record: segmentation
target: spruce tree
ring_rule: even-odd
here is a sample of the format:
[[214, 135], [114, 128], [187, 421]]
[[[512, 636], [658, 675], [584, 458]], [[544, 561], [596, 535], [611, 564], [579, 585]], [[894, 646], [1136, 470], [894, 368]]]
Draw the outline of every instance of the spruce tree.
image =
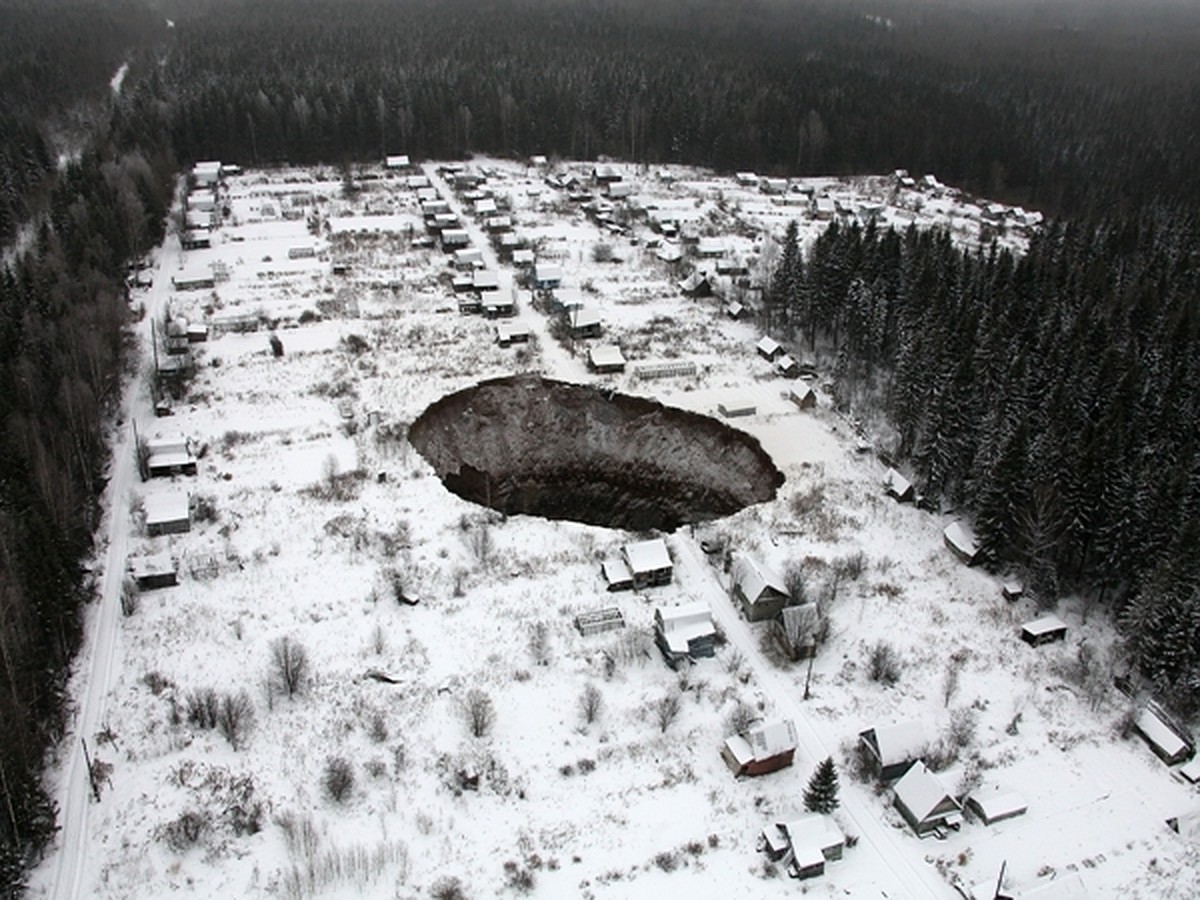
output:
[[823, 814], [832, 813], [839, 805], [838, 793], [839, 785], [836, 767], [831, 757], [827, 757], [823, 762], [819, 763], [808, 783], [803, 796], [804, 805], [807, 810]]

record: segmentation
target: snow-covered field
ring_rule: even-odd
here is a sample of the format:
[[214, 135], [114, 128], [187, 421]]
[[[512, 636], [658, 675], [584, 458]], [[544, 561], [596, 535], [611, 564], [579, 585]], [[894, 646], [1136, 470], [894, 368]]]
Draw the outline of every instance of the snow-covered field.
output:
[[[453, 878], [467, 897], [783, 896], [948, 897], [1006, 871], [1011, 894], [1077, 876], [1093, 898], [1200, 896], [1198, 852], [1163, 823], [1198, 806], [1197, 795], [1135, 740], [1117, 736], [1128, 702], [1111, 690], [1096, 696], [1078, 670], [1081, 642], [1104, 660], [1115, 637], [1106, 619], [1065, 597], [1057, 610], [1069, 626], [1067, 642], [1034, 649], [1018, 640], [1018, 625], [1036, 614], [1029, 601], [1005, 602], [997, 578], [961, 565], [941, 543], [948, 519], [894, 503], [882, 493], [883, 464], [855, 449], [859, 436], [826, 402], [803, 412], [785, 399], [790, 384], [754, 351], [759, 332], [723, 313], [726, 300], [755, 303], [788, 220], [798, 218], [806, 242], [827, 226], [811, 212], [817, 197], [899, 227], [945, 225], [966, 245], [979, 241], [983, 207], [946, 189], [901, 187], [895, 179], [813, 180], [779, 198], [697, 170], [615, 167], [635, 185], [632, 198], [612, 201], [620, 234], [526, 165], [484, 159], [470, 164], [542, 259], [553, 259], [602, 315], [606, 336], [632, 359], [693, 359], [696, 376], [640, 382], [631, 374], [602, 377], [612, 387], [708, 414], [732, 396], [753, 400], [758, 412], [732, 422], [759, 439], [788, 479], [775, 501], [666, 537], [676, 565], [674, 584], [637, 593], [606, 593], [599, 565], [632, 536], [608, 529], [494, 514], [451, 495], [398, 434], [434, 399], [482, 379], [519, 370], [588, 383], [582, 343], [572, 352], [551, 338], [546, 317], [523, 302], [517, 317], [535, 333], [532, 344], [499, 348], [491, 321], [458, 312], [447, 255], [419, 245], [424, 221], [408, 177], [374, 171], [350, 197], [332, 171], [248, 172], [226, 180], [221, 199], [229, 210], [209, 249], [181, 252], [174, 238], [159, 254], [153, 287], [134, 296], [150, 310], [214, 326], [208, 342], [193, 345], [199, 373], [172, 418], [150, 419], [143, 395], [137, 425], [144, 436], [180, 431], [204, 450], [196, 475], [142, 482], [116, 501], [130, 557], [168, 551], [179, 561], [179, 586], [141, 592], [134, 613], [114, 621], [112, 682], [91, 686], [104, 717], [83, 727], [92, 756], [113, 767], [96, 803], [66, 768], [59, 798], [82, 824], [34, 875], [33, 896], [148, 897], [452, 896]], [[860, 730], [916, 718], [937, 740], [953, 717], [975, 721], [954, 772], [1026, 797], [1029, 812], [990, 827], [970, 818], [944, 840], [916, 838], [883, 792], [852, 777], [849, 751]], [[836, 563], [862, 553], [862, 574], [841, 583], [805, 701], [806, 665], [784, 663], [766, 640], [767, 624], [746, 624], [729, 599], [729, 576], [699, 542], [720, 539], [781, 569], [803, 562], [814, 594], [826, 589]], [[831, 754], [841, 769], [843, 829], [860, 840], [820, 878], [796, 884], [755, 849], [760, 830], [803, 810], [801, 795], [815, 764]], [[738, 702], [797, 721], [800, 743], [794, 767], [757, 779], [734, 780], [718, 753]], [[655, 605], [707, 600], [724, 637], [715, 658], [675, 674], [648, 640]], [[686, 240], [681, 264], [661, 261], [650, 217], [677, 219], [684, 237], [717, 237], [749, 275], [714, 277], [719, 297], [685, 298], [676, 284], [701, 262]], [[142, 497], [182, 488], [214, 513], [183, 534], [149, 538], [136, 515]], [[219, 730], [188, 723], [189, 700], [209, 687], [232, 702], [245, 690], [254, 719], [235, 749]], [[283, 637], [306, 650], [312, 678], [293, 698], [275, 686], [272, 649]], [[424, 168], [508, 286], [516, 270], [497, 261], [469, 204], [429, 165]], [[899, 651], [903, 672], [891, 688], [867, 679], [868, 648], [882, 640]], [[572, 627], [575, 612], [617, 604], [626, 629], [584, 638]], [[474, 689], [493, 701], [495, 723], [484, 737], [471, 736], [462, 708]], [[171, 275], [217, 265], [215, 290], [172, 291]], [[331, 758], [346, 760], [354, 783], [339, 803], [323, 785]], [[267, 332], [217, 333], [249, 319], [273, 325], [284, 355], [273, 356]], [[654, 705], [673, 692], [683, 697], [679, 718], [661, 730]], [[588, 684], [601, 691], [602, 712], [587, 725], [578, 701]], [[1000, 238], [1019, 252], [1025, 237], [1011, 217]], [[558, 164], [553, 174], [588, 177], [590, 166]], [[395, 601], [395, 578], [418, 606]]]

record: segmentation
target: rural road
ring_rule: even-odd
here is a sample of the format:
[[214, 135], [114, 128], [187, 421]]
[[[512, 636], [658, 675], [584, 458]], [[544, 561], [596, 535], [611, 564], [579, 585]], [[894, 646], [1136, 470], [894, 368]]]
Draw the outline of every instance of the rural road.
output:
[[[133, 422], [144, 423], [152, 419], [152, 407], [145, 380], [138, 375], [125, 386], [118, 426], [114, 435], [109, 479], [102, 502], [105, 513], [99, 531], [104, 549], [99, 560], [102, 571], [99, 598], [85, 609], [84, 637], [74, 668], [75, 715], [61, 749], [58, 785], [51, 792], [59, 811], [59, 832], [56, 846], [30, 878], [30, 895], [63, 900], [75, 900], [89, 895], [86, 866], [90, 812], [93, 803], [88, 768], [80, 741], [87, 740], [89, 752], [112, 762], [111, 753], [96, 747], [95, 735], [104, 728], [109, 693], [120, 669], [121, 594], [126, 571], [130, 533], [130, 498], [137, 479]], [[135, 327], [140, 340], [143, 366], [150, 357], [151, 324], [165, 305], [170, 289], [170, 275], [178, 268], [181, 252], [178, 238], [169, 235], [162, 246], [153, 273], [153, 285], [144, 294], [146, 314]], [[118, 765], [113, 777], [121, 777]]]

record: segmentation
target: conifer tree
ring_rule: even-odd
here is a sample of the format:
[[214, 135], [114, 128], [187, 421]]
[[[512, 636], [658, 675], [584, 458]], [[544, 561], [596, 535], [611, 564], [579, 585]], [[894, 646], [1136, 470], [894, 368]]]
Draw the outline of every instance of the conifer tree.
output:
[[819, 763], [808, 783], [803, 796], [804, 807], [810, 811], [825, 814], [831, 813], [839, 807], [839, 783], [836, 767], [831, 757], [827, 757], [823, 762]]

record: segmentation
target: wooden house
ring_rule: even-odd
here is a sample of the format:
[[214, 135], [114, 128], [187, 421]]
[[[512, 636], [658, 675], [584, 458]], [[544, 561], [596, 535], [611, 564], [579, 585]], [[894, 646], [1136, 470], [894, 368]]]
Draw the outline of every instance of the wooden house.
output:
[[756, 344], [756, 352], [763, 358], [769, 361], [773, 361], [784, 353], [783, 347], [778, 342], [771, 338], [765, 336]]
[[181, 238], [181, 246], [183, 250], [189, 250], [206, 249], [211, 248], [211, 232], [201, 229], [189, 229], [185, 230]]
[[592, 174], [593, 180], [599, 185], [609, 185], [622, 180], [622, 175], [614, 166], [607, 164], [600, 164], [593, 167]]
[[575, 626], [581, 635], [585, 637], [592, 635], [625, 628], [625, 620], [620, 610], [616, 607], [606, 607], [604, 608], [578, 613], [575, 618]]
[[785, 354], [775, 359], [775, 367], [780, 376], [790, 379], [793, 379], [799, 376], [799, 365], [789, 354]]
[[535, 261], [535, 256], [533, 250], [529, 249], [517, 249], [512, 252], [512, 264], [517, 267], [524, 269], [532, 267]]
[[915, 495], [914, 487], [907, 479], [893, 468], [889, 467], [885, 473], [883, 484], [885, 493], [898, 502], [913, 502]]
[[496, 325], [496, 342], [502, 347], [507, 347], [517, 343], [527, 343], [530, 338], [530, 329], [526, 326], [505, 322]]
[[570, 336], [575, 339], [581, 339], [599, 337], [602, 332], [602, 322], [600, 313], [598, 309], [587, 307], [567, 312], [567, 326]]
[[189, 352], [189, 343], [187, 330], [188, 324], [186, 320], [175, 318], [166, 322], [164, 339], [166, 352], [170, 355], [182, 355]]
[[756, 776], [770, 773], [792, 765], [798, 741], [794, 723], [788, 719], [773, 722], [756, 724], [744, 733], [730, 736], [724, 743], [721, 753], [723, 759], [735, 776]]
[[655, 641], [669, 666], [676, 669], [681, 662], [691, 662], [697, 659], [715, 656], [715, 630], [709, 608], [703, 601], [672, 607], [658, 607], [654, 613], [654, 631]]
[[782, 608], [771, 624], [771, 632], [776, 644], [785, 657], [794, 662], [803, 659], [811, 658], [815, 655], [820, 627], [820, 616], [817, 604], [811, 602]]
[[214, 187], [219, 181], [222, 169], [221, 161], [199, 161], [192, 166], [191, 177], [192, 183], [198, 187]]
[[763, 178], [760, 183], [760, 189], [762, 193], [769, 195], [783, 195], [787, 193], [788, 187], [788, 182], [786, 178]]
[[1002, 791], [993, 787], [974, 790], [967, 799], [965, 806], [984, 824], [988, 825], [1024, 814], [1027, 810], [1027, 804], [1022, 796], [1014, 792]]
[[724, 255], [725, 251], [725, 246], [722, 240], [716, 237], [702, 237], [698, 240], [696, 251], [698, 256], [702, 258], [716, 259]]
[[215, 277], [211, 270], [204, 269], [190, 270], [172, 275], [171, 282], [173, 289], [179, 291], [186, 291], [210, 289], [215, 287]]
[[147, 439], [145, 444], [146, 456], [146, 472], [149, 477], [167, 477], [175, 475], [197, 475], [197, 460], [191, 452], [187, 439], [180, 433]]
[[1021, 640], [1034, 647], [1049, 643], [1066, 640], [1067, 626], [1058, 616], [1050, 614], [1023, 624], [1020, 633]]
[[208, 325], [202, 322], [188, 322], [186, 329], [186, 338], [189, 344], [207, 342], [209, 334], [209, 329]]
[[780, 863], [792, 878], [803, 879], [824, 875], [825, 863], [842, 859], [845, 845], [845, 837], [831, 816], [814, 813], [807, 813], [789, 821], [777, 823], [764, 830], [759, 839], [759, 846], [773, 862]]
[[962, 824], [962, 807], [938, 777], [926, 767], [922, 761], [916, 761], [894, 786], [894, 804], [904, 818], [917, 834], [922, 837], [940, 830], [949, 829], [957, 830]]
[[611, 199], [627, 199], [633, 195], [634, 191], [634, 184], [630, 182], [619, 181], [608, 183], [605, 188], [606, 195]]
[[1009, 602], [1014, 602], [1020, 599], [1024, 594], [1023, 582], [1015, 578], [1009, 578], [1004, 581], [1002, 585], [1001, 592], [1004, 599]]
[[736, 321], [742, 318], [746, 313], [746, 307], [738, 301], [733, 301], [725, 306], [725, 314], [731, 319]]
[[533, 281], [533, 287], [538, 290], [553, 290], [561, 286], [563, 278], [562, 268], [557, 264], [545, 262], [538, 262], [534, 264]]
[[790, 602], [790, 596], [783, 578], [773, 569], [749, 554], [737, 554], [732, 563], [732, 595], [739, 605], [744, 616], [749, 621], [761, 621], [776, 617]]
[[712, 286], [706, 273], [696, 270], [678, 283], [679, 290], [687, 296], [696, 297], [707, 297], [712, 295]]
[[969, 566], [973, 565], [977, 562], [979, 554], [978, 542], [972, 528], [960, 521], [956, 521], [947, 526], [943, 533], [945, 546], [964, 563]]
[[1145, 741], [1153, 752], [1167, 765], [1175, 765], [1191, 758], [1195, 751], [1195, 746], [1189, 735], [1156, 703], [1149, 701], [1139, 711], [1134, 721], [1134, 729]]
[[665, 585], [671, 583], [673, 575], [673, 564], [664, 540], [660, 538], [656, 538], [624, 545], [621, 550], [621, 557], [630, 572], [634, 588], [639, 590], [648, 587]]
[[551, 303], [554, 310], [568, 313], [582, 309], [588, 304], [583, 293], [578, 287], [561, 287], [554, 289]]
[[922, 725], [914, 720], [870, 729], [859, 733], [859, 744], [866, 756], [873, 773], [878, 780], [886, 783], [901, 777], [926, 751], [929, 741]]
[[449, 228], [441, 231], [440, 239], [443, 251], [448, 253], [471, 244], [469, 234], [465, 229], [455, 228]]
[[619, 373], [625, 370], [626, 361], [619, 347], [615, 345], [603, 345], [590, 348], [588, 355], [588, 366], [590, 370], [598, 374], [606, 374]]
[[171, 491], [147, 495], [143, 502], [146, 519], [146, 527], [148, 535], [153, 536], [190, 532], [190, 519], [189, 496], [185, 491]]
[[476, 269], [472, 275], [472, 289], [482, 294], [486, 293], [499, 291], [500, 285], [499, 273], [495, 270], [481, 269]]
[[454, 266], [457, 270], [464, 271], [473, 271], [478, 268], [485, 268], [482, 248], [476, 248], [468, 247], [454, 251]]
[[656, 257], [664, 262], [671, 263], [679, 262], [683, 256], [683, 251], [679, 244], [672, 241], [665, 241], [656, 249]]
[[488, 319], [505, 318], [510, 318], [516, 315], [517, 310], [515, 296], [497, 291], [483, 294], [481, 298], [483, 316]]
[[167, 552], [131, 558], [129, 562], [129, 570], [139, 590], [148, 590], [176, 586], [178, 582], [178, 570], [176, 560]]

